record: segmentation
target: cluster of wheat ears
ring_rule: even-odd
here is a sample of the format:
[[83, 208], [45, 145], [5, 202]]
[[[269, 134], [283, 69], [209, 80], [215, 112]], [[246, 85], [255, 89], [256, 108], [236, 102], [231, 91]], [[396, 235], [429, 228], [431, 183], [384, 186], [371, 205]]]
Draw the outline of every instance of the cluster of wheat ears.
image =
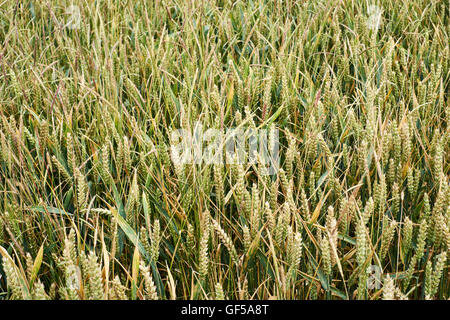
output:
[[[0, 0], [0, 299], [449, 299], [448, 255], [450, 251], [449, 123], [450, 51], [450, 2], [435, 0], [397, 1], [320, 0], [316, 1], [270, 0], [171, 0], [137, 1], [118, 0], [76, 1], [78, 13], [67, 12], [70, 0]], [[191, 129], [196, 122], [221, 131], [233, 127], [279, 130], [280, 170], [269, 176], [262, 162], [200, 164], [172, 161], [170, 131], [179, 128]]]

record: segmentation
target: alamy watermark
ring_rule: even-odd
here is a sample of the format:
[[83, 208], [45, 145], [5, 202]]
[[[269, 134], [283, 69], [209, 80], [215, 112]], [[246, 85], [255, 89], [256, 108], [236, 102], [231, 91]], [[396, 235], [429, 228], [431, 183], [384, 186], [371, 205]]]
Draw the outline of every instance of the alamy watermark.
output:
[[377, 289], [377, 290], [381, 288], [382, 280], [382, 271], [380, 267], [376, 265], [372, 265], [367, 268], [368, 277], [367, 280], [367, 289]]
[[66, 7], [65, 13], [67, 17], [65, 27], [70, 28], [68, 29], [76, 30], [80, 29], [81, 25], [81, 11], [79, 6], [77, 5], [73, 5], [73, 4]]
[[222, 130], [215, 128], [204, 128], [200, 122], [196, 122], [191, 130], [183, 128], [170, 131], [171, 151], [172, 161], [177, 164], [256, 164], [265, 168], [260, 174], [269, 175], [273, 175], [277, 173], [279, 168], [279, 130], [276, 128], [263, 129], [251, 128], [225, 128]]
[[370, 5], [368, 8], [368, 12], [367, 27], [376, 33], [378, 30], [381, 24], [382, 20], [382, 12], [383, 14], [382, 8], [376, 5]]

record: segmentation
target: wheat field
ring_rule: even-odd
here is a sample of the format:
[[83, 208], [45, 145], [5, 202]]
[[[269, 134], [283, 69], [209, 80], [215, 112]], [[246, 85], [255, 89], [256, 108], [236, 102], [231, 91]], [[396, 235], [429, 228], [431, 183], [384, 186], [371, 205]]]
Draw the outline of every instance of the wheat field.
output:
[[[139, 1], [117, 0], [78, 1], [48, 0], [0, 0], [0, 300], [13, 299], [87, 300], [216, 299], [361, 299], [449, 299], [450, 205], [449, 167], [450, 145], [450, 6], [447, 0], [393, 1], [320, 0], [314, 1], [272, 0], [165, 0]], [[213, 163], [183, 161], [175, 151], [174, 129], [192, 133], [199, 125], [224, 135], [230, 127], [268, 133], [268, 145], [277, 147], [278, 162], [265, 163], [260, 157], [253, 161], [217, 161]], [[242, 151], [247, 160], [253, 154], [244, 146]]]

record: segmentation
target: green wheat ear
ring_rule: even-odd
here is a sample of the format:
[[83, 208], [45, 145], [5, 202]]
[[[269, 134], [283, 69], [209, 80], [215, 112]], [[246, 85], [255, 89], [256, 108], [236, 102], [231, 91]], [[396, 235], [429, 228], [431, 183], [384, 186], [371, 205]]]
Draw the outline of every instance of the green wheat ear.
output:
[[158, 297], [155, 284], [154, 283], [153, 279], [148, 267], [146, 267], [144, 262], [142, 261], [141, 260], [139, 267], [141, 273], [143, 278], [144, 278], [145, 292], [145, 298], [151, 300], [158, 300]]

